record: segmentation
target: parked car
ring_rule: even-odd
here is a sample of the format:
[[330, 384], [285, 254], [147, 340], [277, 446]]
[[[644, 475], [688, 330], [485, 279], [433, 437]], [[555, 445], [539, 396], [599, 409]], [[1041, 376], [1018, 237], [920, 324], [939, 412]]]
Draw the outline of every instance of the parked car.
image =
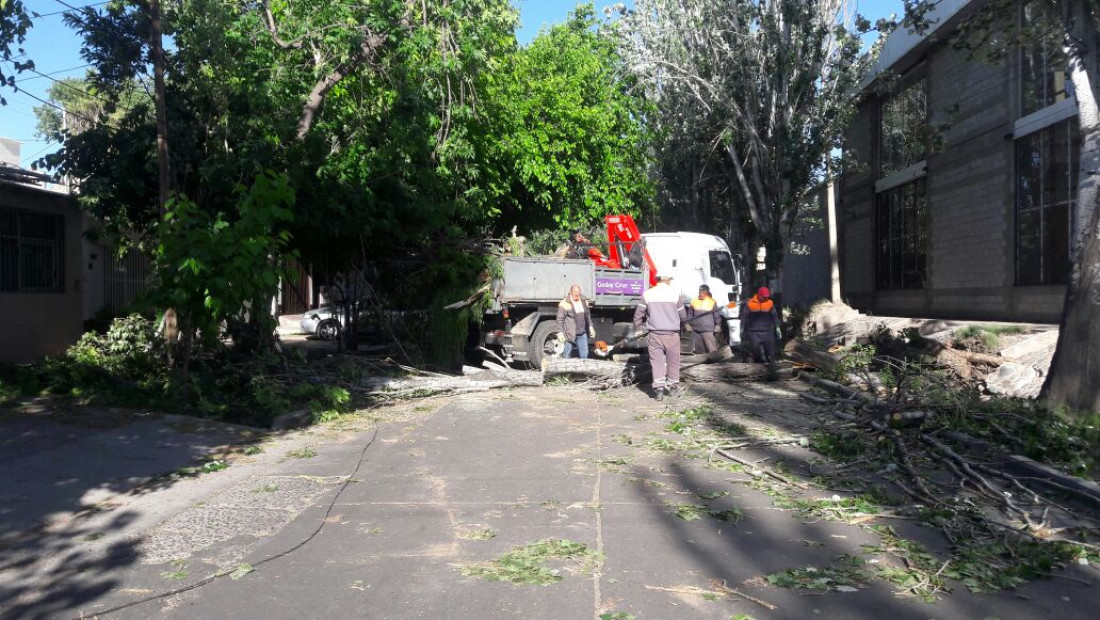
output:
[[334, 340], [339, 336], [345, 321], [343, 307], [338, 305], [324, 305], [315, 309], [307, 311], [303, 316], [300, 322], [301, 332], [308, 335], [314, 335], [320, 339], [328, 341]]

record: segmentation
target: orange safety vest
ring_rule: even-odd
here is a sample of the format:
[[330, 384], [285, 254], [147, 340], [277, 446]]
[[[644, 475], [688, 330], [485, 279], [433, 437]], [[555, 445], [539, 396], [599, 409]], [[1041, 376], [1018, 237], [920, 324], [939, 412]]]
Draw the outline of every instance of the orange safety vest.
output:
[[712, 298], [703, 299], [695, 298], [691, 302], [691, 306], [694, 310], [699, 311], [707, 312], [711, 311], [715, 308], [716, 304], [715, 300]]
[[748, 300], [747, 305], [750, 312], [770, 312], [774, 306], [773, 301], [769, 299], [762, 301], [755, 295]]

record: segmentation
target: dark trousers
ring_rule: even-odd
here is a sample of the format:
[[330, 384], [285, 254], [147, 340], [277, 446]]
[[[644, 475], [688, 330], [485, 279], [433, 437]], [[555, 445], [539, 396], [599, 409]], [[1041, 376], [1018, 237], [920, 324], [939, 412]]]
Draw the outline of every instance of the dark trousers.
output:
[[713, 332], [702, 333], [696, 332], [694, 336], [694, 349], [696, 353], [709, 353], [717, 350], [717, 341]]
[[765, 332], [749, 331], [746, 332], [755, 361], [760, 362], [770, 363], [776, 360], [777, 345], [774, 332]]
[[664, 390], [678, 385], [680, 380], [680, 362], [681, 358], [680, 343], [680, 337], [678, 333], [660, 333], [650, 332], [647, 337], [648, 352], [651, 366], [653, 381], [652, 385], [655, 390]]

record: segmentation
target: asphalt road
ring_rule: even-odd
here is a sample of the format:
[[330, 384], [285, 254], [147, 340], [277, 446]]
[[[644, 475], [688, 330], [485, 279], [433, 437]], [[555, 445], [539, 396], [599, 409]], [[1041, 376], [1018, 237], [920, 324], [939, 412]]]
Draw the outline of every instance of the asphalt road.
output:
[[[64, 533], [67, 546], [48, 535], [28, 540], [24, 550], [43, 547], [38, 559], [0, 565], [0, 614], [7, 618], [499, 618], [730, 618], [742, 614], [756, 618], [1100, 618], [1100, 594], [1088, 583], [1100, 577], [1095, 567], [1076, 567], [1060, 576], [996, 594], [974, 594], [961, 587], [931, 603], [904, 594], [882, 579], [827, 591], [792, 590], [769, 585], [765, 576], [793, 568], [823, 568], [846, 554], [880, 561], [864, 547], [881, 541], [866, 525], [809, 518], [776, 507], [774, 498], [748, 474], [709, 464], [705, 454], [679, 452], [673, 446], [689, 432], [673, 426], [676, 411], [707, 404], [726, 422], [744, 425], [748, 436], [777, 439], [807, 437], [816, 425], [796, 398], [800, 383], [703, 386], [680, 400], [659, 404], [633, 388], [600, 395], [570, 386], [483, 393], [406, 405], [401, 415], [374, 425], [362, 420], [329, 430], [318, 429], [265, 447], [266, 458], [237, 464], [191, 483], [185, 502], [175, 501], [184, 487], [162, 488]], [[793, 443], [737, 451], [742, 458], [776, 465], [795, 482], [811, 478], [820, 463], [809, 449]], [[946, 545], [937, 532], [902, 519], [891, 523], [901, 535], [938, 549]], [[144, 511], [166, 502], [178, 506], [153, 525], [136, 530], [127, 526]], [[574, 541], [571, 557], [538, 558], [548, 541]], [[484, 578], [503, 575], [545, 579], [546, 585], [518, 585]], [[827, 497], [832, 493], [808, 486], [796, 491], [806, 497]], [[95, 532], [122, 531], [105, 546]], [[19, 575], [18, 589], [1, 579]]]

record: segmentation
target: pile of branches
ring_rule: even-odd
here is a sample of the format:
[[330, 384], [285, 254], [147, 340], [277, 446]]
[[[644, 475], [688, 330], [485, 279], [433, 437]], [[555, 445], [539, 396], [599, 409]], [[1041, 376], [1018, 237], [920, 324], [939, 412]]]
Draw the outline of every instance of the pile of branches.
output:
[[[846, 381], [857, 384], [883, 395], [882, 371], [892, 375], [897, 363], [919, 364], [928, 369], [939, 369], [959, 387], [983, 380], [1007, 360], [997, 355], [967, 350], [955, 341], [943, 343], [924, 337], [915, 329], [907, 329], [897, 336], [884, 328], [864, 338], [864, 344], [853, 347], [844, 356], [815, 349], [807, 343], [798, 339], [790, 340], [784, 349], [787, 356], [799, 363], [815, 367], [827, 374], [843, 376]], [[854, 366], [844, 361], [856, 359], [860, 351], [872, 351], [870, 358]]]
[[[1001, 426], [1016, 417], [1021, 425], [1034, 422], [1016, 413], [985, 411], [975, 405], [977, 395], [960, 388], [955, 375], [927, 362], [911, 362], [886, 356], [874, 356], [863, 365], [890, 369], [893, 384], [884, 393], [873, 386], [852, 387], [805, 372], [800, 377], [825, 392], [801, 394], [827, 419], [826, 432], [853, 433], [873, 446], [878, 455], [893, 461], [886, 469], [897, 488], [914, 500], [923, 513], [953, 515], [940, 526], [953, 544], [964, 530], [963, 538], [974, 536], [975, 526], [987, 534], [994, 532], [1036, 542], [1067, 541], [1100, 553], [1096, 534], [1100, 521], [1100, 487], [1012, 453], [1012, 434]], [[1006, 441], [1001, 444], [976, 437], [958, 428], [973, 428], [978, 425], [998, 428]]]

